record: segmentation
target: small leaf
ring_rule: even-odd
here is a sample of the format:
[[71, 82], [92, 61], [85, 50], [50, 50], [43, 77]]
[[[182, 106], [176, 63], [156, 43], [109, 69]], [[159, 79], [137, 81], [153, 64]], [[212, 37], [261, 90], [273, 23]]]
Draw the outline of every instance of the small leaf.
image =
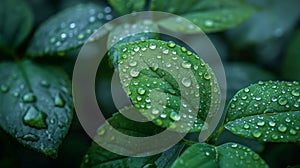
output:
[[65, 55], [69, 51], [75, 49], [83, 45], [84, 42], [101, 26], [108, 21], [112, 20], [113, 18], [110, 7], [105, 7], [99, 6], [92, 4], [81, 4], [76, 6], [68, 8], [53, 16], [40, 26], [34, 35], [27, 52], [28, 55], [35, 57], [47, 55], [57, 55], [61, 56]]
[[[151, 156], [143, 157], [129, 157], [118, 155], [106, 150], [97, 144], [93, 142], [84, 158], [81, 166], [82, 168], [87, 167], [128, 167], [132, 168], [149, 167], [154, 166], [158, 168], [168, 168], [174, 161], [178, 156], [184, 146], [183, 144], [178, 144], [163, 153]], [[117, 113], [112, 117], [108, 121], [114, 128], [123, 133], [128, 135], [137, 136], [150, 136], [154, 134], [158, 131], [163, 130], [151, 123], [152, 122], [144, 123], [136, 122], [128, 119], [119, 113]], [[95, 138], [96, 142], [98, 136], [102, 136], [106, 134], [105, 129], [105, 124], [99, 128], [99, 131]], [[123, 146], [119, 148], [126, 148], [126, 146]], [[113, 140], [109, 140], [110, 144]]]
[[256, 139], [261, 141], [278, 142], [295, 142], [300, 140], [300, 110], [299, 106], [300, 102], [300, 86], [298, 82], [288, 82], [270, 81], [268, 82], [260, 82], [243, 89], [237, 93], [228, 105], [225, 128], [236, 134], [244, 137]]
[[264, 160], [261, 159], [259, 155], [252, 151], [248, 148], [239, 144], [233, 143], [227, 143], [216, 147], [208, 144], [202, 143], [198, 143], [190, 147], [176, 160], [172, 166], [172, 168], [188, 168], [192, 167], [211, 168], [237, 168], [241, 167], [245, 168], [260, 167], [258, 168], [268, 167]]
[[108, 0], [109, 3], [113, 8], [115, 10], [121, 15], [129, 14], [129, 13], [142, 11], [144, 9], [146, 2], [146, 0], [126, 0], [128, 1], [120, 0]]
[[29, 7], [25, 1], [19, 0], [1, 0], [0, 3], [0, 16], [1, 20], [0, 27], [0, 48], [4, 49], [8, 47], [14, 49], [18, 47], [27, 37], [32, 29], [33, 23], [33, 15], [30, 8]]
[[0, 63], [0, 71], [2, 72], [0, 76], [0, 84], [1, 88], [0, 95], [0, 126], [7, 132], [22, 144], [32, 149], [44, 153], [45, 155], [55, 157], [57, 154], [57, 150], [67, 133], [72, 119], [72, 101], [69, 80], [65, 73], [50, 66], [41, 66], [29, 61], [22, 62], [4, 62]]
[[123, 43], [127, 43], [144, 40], [153, 39], [157, 39], [159, 38], [159, 34], [155, 32], [159, 32], [159, 30], [156, 24], [149, 20], [143, 20], [145, 21], [135, 23], [133, 24], [128, 24], [128, 23], [118, 26], [110, 32], [107, 45], [109, 49], [109, 56], [115, 68], [116, 66], [117, 68], [119, 60], [118, 59], [119, 55], [118, 51], [119, 45]]
[[[240, 24], [250, 17], [255, 11], [253, 7], [248, 5], [241, 6], [233, 7], [224, 8], [226, 7], [194, 12], [181, 15], [183, 17], [192, 22], [194, 24], [191, 24], [184, 20], [178, 17], [172, 17], [162, 20], [158, 21], [159, 25], [167, 29], [175, 32], [192, 33], [197, 33], [202, 32], [208, 33], [222, 31], [227, 29], [232, 28]], [[198, 27], [195, 26], [200, 26]]]
[[281, 68], [282, 75], [285, 79], [292, 80], [296, 80], [300, 81], [300, 69], [299, 64], [300, 66], [300, 61], [299, 56], [300, 58], [300, 52], [298, 48], [300, 44], [300, 29], [298, 29], [293, 36], [285, 54], [284, 60], [282, 66], [282, 70]]
[[167, 42], [156, 40], [147, 40], [123, 44], [119, 47], [119, 57], [122, 57], [119, 63], [119, 70], [121, 82], [126, 92], [137, 109], [148, 119], [154, 121], [154, 123], [164, 128], [169, 127], [177, 131], [188, 131], [192, 126], [192, 131], [200, 130], [204, 126], [204, 122], [210, 110], [215, 111], [219, 103], [219, 88], [214, 75], [209, 66], [200, 58], [183, 47], [181, 47], [172, 42]]

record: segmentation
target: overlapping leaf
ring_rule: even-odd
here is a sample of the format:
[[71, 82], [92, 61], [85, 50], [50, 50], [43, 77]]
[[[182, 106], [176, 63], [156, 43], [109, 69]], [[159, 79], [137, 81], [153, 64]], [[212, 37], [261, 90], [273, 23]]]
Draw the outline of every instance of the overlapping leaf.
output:
[[228, 105], [225, 128], [238, 135], [263, 141], [280, 142], [295, 142], [300, 140], [300, 107], [299, 109], [300, 102], [300, 86], [298, 82], [288, 82], [270, 81], [268, 82], [260, 82], [243, 89], [237, 93]]
[[73, 109], [69, 80], [66, 74], [62, 71], [50, 66], [41, 66], [29, 61], [22, 62], [4, 62], [0, 63], [0, 69], [1, 73], [0, 78], [0, 84], [1, 88], [0, 95], [0, 126], [7, 132], [22, 144], [32, 149], [43, 153], [46, 155], [55, 157], [57, 153], [58, 148], [66, 135], [72, 119], [72, 109]]

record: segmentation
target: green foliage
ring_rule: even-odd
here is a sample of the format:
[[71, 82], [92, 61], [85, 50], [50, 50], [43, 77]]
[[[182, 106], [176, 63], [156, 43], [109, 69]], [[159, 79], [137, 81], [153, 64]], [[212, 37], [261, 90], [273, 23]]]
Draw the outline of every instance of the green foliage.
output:
[[138, 12], [143, 10], [145, 6], [146, 2], [146, 0], [126, 0], [128, 1], [120, 0], [108, 0], [110, 4], [114, 9], [115, 10], [121, 15], [130, 14], [128, 13], [134, 12]]
[[[253, 7], [242, 2], [236, 1], [225, 2], [221, 3], [220, 1], [212, 0], [214, 1], [209, 1], [203, 0], [205, 1], [199, 1], [196, 4], [192, 1], [188, 1], [191, 3], [183, 3], [183, 5], [181, 1], [171, 1], [177, 5], [181, 10], [177, 10], [172, 6], [166, 11], [174, 10], [184, 14], [180, 15], [188, 20], [194, 24], [188, 22], [175, 16], [170, 18], [165, 19], [158, 22], [159, 25], [169, 30], [177, 32], [191, 33], [195, 33], [203, 31], [207, 33], [214, 32], [222, 31], [227, 29], [232, 28], [240, 24], [250, 17], [255, 11], [254, 7]], [[157, 2], [164, 3], [169, 6], [169, 1], [156, 1], [152, 2]], [[162, 6], [161, 4], [156, 6]], [[199, 26], [199, 28], [193, 25]], [[193, 10], [189, 10], [192, 8]]]
[[45, 23], [43, 23], [35, 33], [28, 49], [27, 54], [33, 57], [38, 57], [47, 55], [56, 56], [64, 56], [68, 51], [73, 50], [83, 45], [83, 44], [89, 37], [93, 33], [101, 26], [108, 21], [112, 20], [113, 18], [110, 7], [105, 7], [93, 4], [82, 4], [66, 9], [48, 19]]
[[[212, 105], [218, 105], [219, 101], [216, 98], [213, 103], [210, 98], [215, 94], [219, 96], [219, 89], [211, 69], [203, 60], [190, 51], [172, 42], [167, 42], [156, 40], [145, 40], [139, 42], [129, 43], [125, 43], [119, 46], [119, 56], [123, 57], [119, 61], [120, 78], [127, 93], [135, 107], [141, 110], [142, 114], [150, 120], [155, 119], [154, 123], [165, 128], [170, 127], [178, 131], [188, 131], [190, 125], [181, 125], [184, 123], [194, 123], [191, 129], [193, 131], [200, 130], [204, 125], [205, 119]], [[149, 67], [148, 69], [143, 69], [143, 67]], [[196, 113], [193, 117], [192, 111]], [[162, 100], [168, 100], [165, 102]]]
[[299, 141], [300, 135], [300, 124], [299, 120], [300, 116], [300, 110], [299, 106], [300, 100], [300, 86], [298, 82], [284, 82], [271, 81], [267, 82], [260, 82], [245, 88], [238, 92], [233, 98], [228, 105], [225, 128], [238, 135], [263, 141], [280, 142], [294, 142]]
[[172, 166], [172, 168], [180, 168], [199, 167], [201, 164], [201, 168], [219, 168], [217, 167], [224, 168], [237, 168], [241, 167], [250, 168], [255, 167], [264, 168], [268, 168], [267, 164], [260, 158], [260, 156], [247, 147], [234, 143], [227, 143], [219, 146], [215, 146], [204, 143], [199, 143], [194, 145], [193, 145], [186, 150], [184, 152], [179, 158], [180, 159], [176, 160]]
[[[0, 51], [2, 50], [15, 49], [26, 39], [30, 32], [32, 28], [33, 24], [33, 16], [31, 11], [27, 4], [23, 1], [21, 0], [2, 0], [0, 3], [0, 16], [1, 20], [0, 27]], [[20, 13], [17, 16], [16, 13]]]
[[[41, 1], [1, 0], [0, 5], [0, 94], [0, 167], [23, 167], [29, 163], [33, 167], [79, 167], [74, 158], [83, 157], [80, 167], [97, 167], [101, 168], [126, 167], [189, 168], [204, 167], [285, 167], [300, 164], [295, 158], [299, 152], [300, 128], [299, 41], [299, 1], [295, 0], [282, 1], [278, 0], [261, 1], [257, 0], [173, 0], [169, 1], [161, 0], [111, 0], [100, 2], [86, 3], [82, 0], [45, 0]], [[106, 85], [110, 84], [112, 70], [118, 71], [122, 87], [134, 106], [125, 108], [114, 113], [112, 109], [104, 113], [108, 122], [100, 125], [92, 142], [86, 135], [76, 117], [72, 123], [73, 111], [70, 78], [74, 62], [77, 52], [84, 43], [96, 41], [98, 36], [90, 37], [99, 27], [115, 18], [116, 13], [123, 15], [145, 10], [163, 11], [176, 14], [187, 19], [185, 20], [177, 16], [166, 18], [149, 17], [144, 21], [129, 20], [120, 26], [108, 25], [104, 33], [108, 50], [105, 60], [113, 64], [114, 70], [107, 65], [99, 67], [104, 75], [99, 77]], [[160, 29], [172, 33], [184, 33], [183, 37], [190, 37], [199, 32], [209, 33], [208, 37], [218, 40], [212, 40], [223, 59], [227, 80], [227, 100], [231, 100], [226, 107], [226, 115], [213, 134], [204, 143], [198, 143], [199, 131], [210, 130], [206, 122], [208, 114], [215, 115], [220, 101], [220, 90], [216, 76], [210, 67], [216, 66], [207, 64], [185, 43], [168, 35], [159, 33]], [[175, 134], [188, 133], [180, 142], [161, 153], [150, 156], [136, 157], [123, 156], [112, 152], [96, 143], [103, 143], [129, 153], [134, 150], [132, 146], [119, 145], [133, 142], [125, 138], [112, 137], [111, 127], [126, 135], [136, 137], [150, 137], [169, 129]], [[103, 90], [111, 90], [103, 87], [97, 95], [106, 100], [104, 104], [108, 107], [115, 106]], [[150, 121], [140, 122], [129, 119], [125, 114], [134, 110], [142, 118]], [[147, 150], [147, 146], [134, 145], [134, 149]], [[203, 45], [202, 39], [193, 39], [192, 43]], [[80, 152], [92, 143], [86, 153]], [[291, 81], [274, 81], [283, 79]], [[57, 160], [49, 160], [49, 156]]]
[[14, 137], [21, 143], [28, 147], [41, 152], [47, 155], [56, 157], [57, 153], [57, 149], [66, 135], [72, 119], [72, 101], [70, 87], [67, 75], [63, 72], [51, 66], [44, 66], [38, 65], [30, 61], [16, 62], [7, 61], [7, 62], [0, 62], [0, 71], [2, 72], [0, 76], [1, 85], [0, 100], [1, 104], [0, 105], [0, 126], [7, 132]]

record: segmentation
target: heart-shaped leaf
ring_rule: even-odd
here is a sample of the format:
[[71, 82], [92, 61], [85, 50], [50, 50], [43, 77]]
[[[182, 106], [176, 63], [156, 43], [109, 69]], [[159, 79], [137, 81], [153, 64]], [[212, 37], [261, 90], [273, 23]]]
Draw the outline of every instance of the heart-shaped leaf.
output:
[[121, 82], [126, 92], [131, 99], [136, 108], [140, 110], [143, 115], [150, 120], [153, 120], [155, 124], [165, 128], [169, 127], [177, 131], [188, 131], [192, 126], [192, 131], [200, 130], [203, 126], [206, 118], [210, 110], [215, 111], [218, 109], [219, 101], [219, 88], [214, 75], [209, 66], [200, 58], [193, 53], [179, 46], [172, 42], [166, 42], [158, 40], [146, 40], [131, 43], [127, 43], [120, 45], [119, 50], [120, 55], [119, 70]]
[[67, 133], [72, 119], [72, 110], [73, 108], [69, 80], [67, 75], [62, 71], [50, 66], [41, 66], [29, 61], [22, 62], [4, 62], [0, 63], [0, 83], [1, 87], [0, 98], [0, 126], [7, 132], [18, 140], [22, 144], [32, 149], [43, 153], [46, 155], [55, 157], [57, 154], [57, 150]]
[[118, 49], [120, 44], [124, 43], [128, 43], [138, 41], [152, 39], [159, 39], [159, 34], [155, 32], [159, 32], [159, 30], [156, 24], [149, 20], [145, 20], [143, 21], [132, 24], [126, 23], [128, 24], [123, 24], [118, 26], [110, 32], [107, 45], [109, 49], [109, 56], [111, 61], [113, 65], [117, 68], [119, 60], [118, 61], [119, 54]]
[[[185, 145], [180, 143], [176, 145], [168, 150], [162, 153], [156, 155], [144, 157], [129, 157], [118, 155], [107, 150], [106, 150], [97, 144], [93, 142], [87, 153], [84, 157], [81, 167], [101, 167], [106, 168], [111, 167], [127, 167], [134, 168], [147, 167], [168, 168], [174, 161], [178, 156]], [[162, 129], [156, 126], [152, 122], [144, 123], [136, 122], [129, 119], [123, 116], [119, 113], [117, 113], [112, 117], [108, 121], [114, 128], [123, 133], [128, 135], [141, 137], [142, 136], [150, 136], [162, 130]], [[104, 136], [108, 130], [104, 131], [105, 124], [99, 128], [99, 131], [95, 138], [96, 142], [98, 136]], [[113, 140], [109, 140], [109, 142], [113, 143]], [[119, 148], [127, 148], [123, 146]]]
[[33, 15], [29, 7], [25, 1], [19, 0], [1, 0], [0, 3], [0, 16], [1, 20], [0, 25], [0, 48], [6, 49], [7, 47], [15, 49], [16, 48], [23, 42], [30, 32], [32, 28], [33, 24]]
[[199, 143], [191, 146], [176, 160], [172, 166], [172, 168], [188, 168], [192, 167], [211, 168], [237, 168], [241, 167], [246, 168], [251, 168], [255, 167], [264, 168], [269, 168], [265, 161], [260, 158], [260, 156], [248, 148], [239, 144], [233, 143], [227, 143], [216, 147], [208, 144], [203, 143]]
[[[172, 17], [158, 21], [159, 25], [171, 31], [177, 32], [190, 33], [198, 33], [202, 31], [207, 33], [214, 32], [222, 31], [236, 26], [240, 24], [250, 17], [256, 10], [251, 5], [238, 1], [234, 1], [230, 3], [225, 3], [221, 6], [220, 3], [214, 3], [214, 0], [210, 3], [206, 1], [208, 3], [199, 2], [200, 4], [194, 6], [197, 10], [182, 14], [181, 16], [187, 19], [194, 24], [191, 24], [185, 20], [181, 18], [177, 17]], [[200, 29], [197, 27], [199, 25]]]
[[113, 20], [113, 15], [110, 7], [104, 7], [92, 4], [81, 4], [76, 6], [68, 8], [53, 16], [40, 26], [34, 35], [27, 52], [28, 55], [35, 57], [47, 55], [57, 55], [61, 56], [65, 55], [69, 51], [75, 49], [79, 47], [101, 26], [108, 21]]
[[253, 138], [261, 141], [280, 142], [295, 142], [300, 140], [300, 107], [299, 109], [300, 102], [300, 86], [298, 82], [288, 82], [270, 81], [268, 82], [259, 82], [241, 90], [235, 95], [228, 105], [225, 128], [236, 134], [244, 137]]
[[129, 13], [142, 11], [144, 8], [146, 4], [146, 0], [126, 0], [128, 1], [120, 0], [108, 0], [109, 3], [113, 8], [115, 10], [121, 15], [129, 14]]

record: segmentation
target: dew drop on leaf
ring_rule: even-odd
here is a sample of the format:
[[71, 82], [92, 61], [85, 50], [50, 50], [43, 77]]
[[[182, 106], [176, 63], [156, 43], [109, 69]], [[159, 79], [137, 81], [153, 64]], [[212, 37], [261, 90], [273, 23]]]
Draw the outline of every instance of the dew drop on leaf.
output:
[[27, 103], [31, 103], [37, 100], [36, 99], [36, 98], [34, 94], [32, 93], [28, 93], [23, 96], [23, 101]]
[[8, 92], [9, 88], [9, 87], [5, 85], [1, 85], [1, 91], [4, 93]]
[[33, 134], [27, 134], [23, 136], [22, 139], [28, 141], [33, 141], [34, 142], [39, 140], [39, 137]]
[[35, 107], [31, 106], [26, 112], [23, 118], [23, 120], [24, 124], [38, 129], [47, 128], [47, 127], [46, 120], [45, 122], [47, 116], [44, 112], [38, 111]]
[[277, 131], [284, 132], [288, 129], [287, 128], [286, 126], [281, 124], [282, 125], [279, 125], [277, 129], [279, 130]]
[[183, 80], [181, 81], [184, 86], [186, 87], [190, 87], [191, 85], [191, 80], [188, 78], [185, 77], [181, 79]]
[[134, 68], [133, 67], [130, 71], [130, 75], [133, 77], [137, 77], [139, 74], [139, 73], [138, 69]]
[[55, 106], [59, 107], [63, 107], [65, 105], [65, 101], [64, 100], [61, 96], [62, 95], [58, 94], [55, 96], [54, 104], [55, 102]]

